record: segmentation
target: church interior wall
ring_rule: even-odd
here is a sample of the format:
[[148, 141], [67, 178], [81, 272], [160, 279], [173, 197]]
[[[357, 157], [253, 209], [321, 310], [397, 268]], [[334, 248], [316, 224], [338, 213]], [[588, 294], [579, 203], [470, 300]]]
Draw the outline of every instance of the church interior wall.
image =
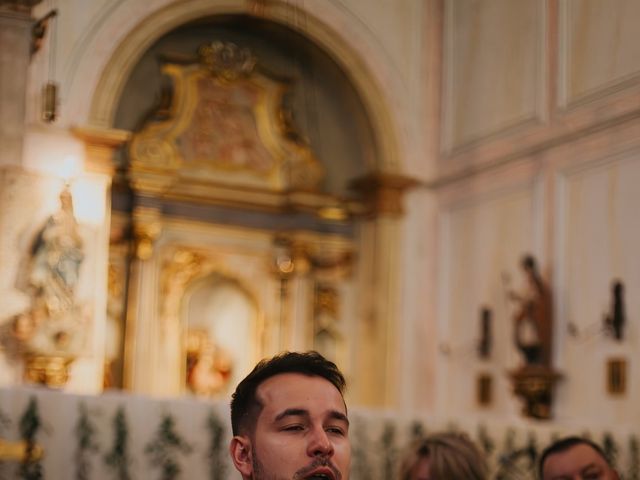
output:
[[[426, 416], [541, 427], [522, 418], [520, 401], [514, 397], [507, 373], [523, 363], [513, 341], [514, 306], [507, 298], [508, 289], [524, 289], [519, 263], [524, 254], [533, 254], [553, 294], [554, 330], [553, 366], [562, 376], [557, 385], [553, 408], [555, 420], [543, 427], [609, 428], [638, 427], [640, 385], [634, 381], [640, 350], [636, 318], [640, 308], [640, 263], [635, 252], [640, 236], [635, 207], [639, 202], [640, 156], [639, 6], [632, 0], [599, 3], [593, 0], [532, 1], [516, 6], [511, 0], [441, 0], [382, 2], [375, 8], [366, 0], [335, 0], [318, 2], [254, 2], [258, 12], [294, 29], [307, 30], [309, 42], [291, 55], [309, 55], [311, 42], [331, 55], [311, 54], [311, 64], [298, 64], [314, 98], [302, 95], [292, 100], [305, 129], [315, 122], [306, 107], [312, 101], [327, 128], [310, 139], [337, 176], [326, 181], [333, 194], [344, 190], [343, 180], [371, 168], [411, 175], [419, 184], [404, 197], [404, 217], [357, 228], [351, 240], [362, 241], [360, 259], [364, 265], [344, 288], [345, 308], [356, 317], [343, 333], [362, 339], [357, 348], [343, 353], [348, 377], [367, 378], [353, 400]], [[217, 12], [245, 13], [245, 2], [196, 1], [172, 2], [168, 0], [76, 2], [60, 0], [54, 66], [61, 93], [59, 120], [51, 127], [40, 122], [40, 86], [46, 79], [52, 52], [47, 44], [31, 60], [26, 96], [27, 119], [23, 153], [2, 154], [0, 202], [0, 281], [2, 286], [1, 319], [14, 314], [27, 304], [14, 284], [19, 266], [13, 250], [32, 241], [37, 229], [55, 209], [57, 196], [64, 183], [58, 171], [67, 157], [82, 157], [67, 129], [88, 124], [133, 131], [155, 101], [160, 84], [147, 89], [156, 54], [169, 46], [185, 52], [207, 35], [208, 29], [191, 23], [188, 8], [212, 19]], [[90, 280], [78, 291], [79, 299], [94, 295], [96, 318], [105, 318], [109, 219], [108, 176], [80, 174], [76, 210], [91, 261], [83, 266]], [[373, 371], [365, 362], [381, 345], [362, 336], [370, 312], [378, 308], [394, 320], [384, 332], [392, 345]], [[625, 286], [626, 326], [622, 342], [605, 332], [603, 319], [612, 313], [612, 283], [619, 278]], [[162, 294], [148, 287], [158, 283], [160, 256], [133, 279], [145, 292], [137, 309], [155, 309]], [[215, 33], [245, 40], [266, 52], [270, 62], [290, 74], [297, 64], [259, 41], [260, 29], [242, 38], [219, 24]], [[489, 358], [478, 358], [480, 310], [485, 305], [492, 310], [493, 348]], [[622, 360], [626, 367], [625, 393], [611, 392], [607, 374], [611, 360]], [[141, 365], [122, 380], [147, 393], [162, 393]], [[84, 391], [99, 391], [97, 368], [78, 362], [77, 381], [89, 385]], [[0, 386], [16, 384], [20, 373], [0, 354]], [[492, 377], [492, 399], [486, 404], [479, 403], [479, 380], [482, 375]], [[273, 294], [278, 286], [255, 267], [246, 277], [260, 278]], [[340, 33], [339, 39], [319, 38], [317, 21]], [[304, 345], [307, 333], [299, 326], [289, 332], [293, 344]], [[83, 217], [83, 209], [96, 204], [101, 220]], [[159, 236], [159, 251], [184, 223]], [[341, 128], [340, 118], [355, 109], [356, 123]], [[320, 65], [329, 74], [327, 83], [319, 82], [312, 67]], [[35, 18], [45, 13], [50, 6], [45, 0], [34, 9]], [[119, 92], [99, 93], [111, 80]], [[291, 6], [305, 8], [309, 15], [294, 16]], [[192, 238], [206, 235], [192, 222]], [[54, 160], [48, 150], [69, 152]], [[265, 295], [258, 303], [277, 309]], [[169, 11], [186, 15], [166, 21]], [[371, 267], [375, 257], [388, 269]], [[383, 293], [374, 299], [373, 280]], [[367, 94], [350, 104], [355, 91]], [[266, 237], [255, 241], [268, 250]], [[3, 147], [10, 132], [2, 128]], [[145, 42], [128, 42], [147, 34]], [[344, 69], [347, 59], [359, 59]]]
[[[637, 418], [632, 406], [638, 392], [630, 383], [622, 396], [608, 390], [607, 365], [611, 359], [625, 359], [629, 375], [637, 356], [634, 326], [630, 322], [622, 342], [603, 331], [603, 319], [611, 310], [613, 281], [623, 279], [628, 320], [636, 304], [637, 266], [630, 242], [637, 238], [637, 223], [629, 209], [635, 202], [630, 185], [636, 184], [638, 145], [636, 141], [638, 87], [636, 45], [629, 24], [638, 16], [635, 3], [622, 1], [608, 5], [606, 14], [595, 2], [533, 2], [518, 10], [511, 3], [458, 1], [441, 4], [445, 32], [439, 48], [429, 54], [441, 59], [441, 96], [431, 102], [442, 100], [435, 174], [424, 186], [436, 197], [438, 222], [433, 232], [438, 269], [431, 274], [439, 295], [431, 313], [431, 330], [438, 337], [436, 402], [440, 411], [472, 412], [481, 418], [502, 415], [517, 421], [520, 405], [510, 392], [506, 371], [522, 361], [511, 340], [513, 307], [506, 298], [504, 281], [518, 282], [518, 259], [527, 252], [535, 255], [554, 294], [555, 363], [564, 376], [558, 385], [555, 411], [558, 422], [619, 425]], [[496, 335], [493, 356], [488, 363], [478, 359], [479, 309], [485, 303], [491, 306]], [[493, 371], [495, 395], [490, 407], [478, 407], [476, 376], [484, 370]], [[427, 405], [425, 398], [416, 399], [416, 405]]]

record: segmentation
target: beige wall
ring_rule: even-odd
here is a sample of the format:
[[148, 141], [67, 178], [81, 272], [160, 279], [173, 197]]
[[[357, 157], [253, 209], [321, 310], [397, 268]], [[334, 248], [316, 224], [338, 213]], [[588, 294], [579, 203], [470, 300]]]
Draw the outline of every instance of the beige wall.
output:
[[[632, 381], [640, 349], [635, 319], [640, 308], [640, 265], [636, 253], [639, 235], [635, 211], [640, 150], [638, 59], [640, 9], [634, 0], [526, 0], [406, 0], [400, 1], [328, 0], [298, 3], [339, 35], [336, 55], [346, 45], [366, 70], [380, 88], [380, 101], [397, 133], [398, 156], [388, 165], [423, 180], [423, 187], [408, 195], [406, 217], [400, 228], [398, 288], [401, 298], [397, 319], [397, 380], [394, 403], [408, 410], [517, 419], [518, 410], [503, 373], [519, 361], [511, 341], [509, 308], [505, 303], [500, 274], [507, 271], [514, 284], [520, 280], [517, 262], [522, 253], [534, 252], [554, 290], [556, 302], [556, 366], [566, 375], [559, 389], [556, 410], [561, 421], [621, 423], [639, 418], [633, 407], [640, 399], [639, 386]], [[60, 0], [57, 7], [67, 13], [59, 18], [55, 70], [62, 94], [60, 128], [87, 123], [99, 79], [116, 49], [149, 15], [159, 15], [176, 2], [165, 0], [80, 1]], [[590, 332], [608, 308], [610, 281], [617, 276], [625, 280], [629, 328], [622, 344]], [[477, 363], [470, 349], [476, 337], [479, 306], [487, 302], [494, 309], [496, 351], [492, 361]], [[606, 393], [603, 375], [604, 361], [613, 356], [626, 357], [630, 366], [628, 395], [614, 399]], [[38, 125], [39, 90], [49, 57], [46, 49], [32, 59], [27, 99], [29, 130]], [[495, 406], [481, 411], [474, 403], [473, 381], [480, 370], [493, 372], [496, 379]], [[205, 10], [223, 2], [191, 0], [191, 6]], [[566, 333], [570, 321], [578, 326], [578, 339]], [[229, 1], [229, 8], [244, 9], [245, 2]], [[43, 1], [34, 16], [47, 12]], [[365, 85], [363, 78], [352, 78], [357, 85]], [[452, 353], [442, 354], [443, 344]]]
[[[435, 399], [437, 410], [451, 414], [467, 411], [486, 419], [496, 415], [517, 420], [519, 407], [511, 394], [505, 371], [521, 362], [512, 343], [511, 306], [507, 301], [501, 275], [506, 272], [514, 288], [523, 282], [517, 263], [522, 254], [530, 252], [537, 257], [544, 275], [553, 288], [555, 319], [555, 366], [565, 375], [559, 385], [555, 413], [559, 422], [611, 425], [640, 421], [634, 405], [640, 400], [638, 385], [633, 379], [640, 347], [634, 316], [640, 307], [640, 262], [636, 254], [639, 230], [635, 208], [640, 200], [636, 186], [640, 170], [638, 53], [640, 10], [634, 0], [522, 2], [453, 0], [429, 3], [435, 12], [441, 7], [444, 30], [440, 46], [429, 49], [427, 62], [441, 58], [441, 90], [427, 98], [427, 110], [441, 104], [441, 115], [428, 125], [436, 129], [439, 146], [428, 151], [436, 171], [426, 184], [436, 200], [438, 220], [433, 249], [425, 255], [412, 251], [429, 268], [436, 261], [431, 284], [437, 285], [437, 305], [423, 315], [438, 339]], [[612, 282], [618, 278], [625, 283], [627, 326], [624, 342], [616, 342], [601, 331], [603, 316], [610, 311]], [[494, 354], [490, 361], [480, 361], [472, 350], [479, 333], [479, 308], [486, 303], [494, 313]], [[627, 393], [620, 397], [607, 393], [605, 367], [610, 358], [624, 358], [629, 364]], [[483, 371], [494, 374], [495, 398], [492, 407], [481, 409], [475, 401], [475, 377]], [[416, 406], [432, 403], [416, 386], [412, 402]], [[436, 29], [439, 22], [433, 17], [426, 22]]]

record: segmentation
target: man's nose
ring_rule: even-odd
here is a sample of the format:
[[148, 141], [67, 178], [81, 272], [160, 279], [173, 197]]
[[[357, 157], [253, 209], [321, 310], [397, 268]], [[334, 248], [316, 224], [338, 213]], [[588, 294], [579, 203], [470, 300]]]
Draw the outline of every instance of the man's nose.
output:
[[308, 445], [308, 452], [309, 456], [331, 456], [334, 452], [333, 444], [324, 428], [319, 427], [312, 430]]

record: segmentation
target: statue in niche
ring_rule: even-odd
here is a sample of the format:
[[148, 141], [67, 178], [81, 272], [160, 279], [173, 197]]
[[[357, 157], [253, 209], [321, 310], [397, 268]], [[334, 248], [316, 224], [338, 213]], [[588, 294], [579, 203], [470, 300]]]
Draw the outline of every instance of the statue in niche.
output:
[[477, 346], [478, 350], [478, 354], [481, 359], [487, 359], [491, 357], [492, 341], [491, 323], [492, 315], [491, 309], [484, 307], [481, 310], [481, 327], [480, 338]]
[[517, 303], [517, 308], [513, 316], [514, 326], [514, 338], [515, 344], [528, 365], [539, 365], [550, 366], [551, 355], [552, 314], [550, 293], [539, 272], [535, 260], [532, 256], [528, 255], [522, 259], [521, 266], [526, 278], [527, 285], [523, 292], [508, 291], [508, 298]]
[[38, 234], [32, 248], [32, 262], [29, 277], [29, 284], [34, 291], [34, 297], [36, 301], [36, 309], [43, 309], [50, 318], [60, 317], [73, 308], [75, 291], [79, 278], [79, 270], [84, 257], [82, 240], [79, 233], [76, 219], [74, 215], [72, 197], [69, 189], [65, 188], [60, 195], [60, 209], [48, 218], [44, 226]]
[[626, 319], [624, 300], [624, 286], [622, 282], [617, 280], [613, 283], [612, 290], [612, 303], [610, 313], [605, 316], [604, 322], [606, 331], [612, 335], [612, 337], [619, 341], [623, 340]]
[[30, 292], [31, 305], [29, 309], [14, 316], [11, 323], [11, 335], [18, 344], [15, 349], [34, 355], [49, 356], [53, 355], [73, 357], [84, 347], [84, 327], [88, 317], [75, 300], [75, 291], [79, 281], [81, 265], [84, 259], [83, 242], [79, 232], [79, 227], [74, 215], [72, 195], [66, 186], [60, 194], [60, 208], [47, 219], [44, 225], [37, 234], [32, 246], [29, 259], [24, 277], [26, 290]]
[[211, 340], [207, 331], [200, 329], [194, 329], [188, 332], [187, 345], [187, 374], [186, 379], [188, 388], [197, 395], [211, 396], [222, 391], [226, 386], [230, 378], [232, 369], [230, 357], [217, 345]]

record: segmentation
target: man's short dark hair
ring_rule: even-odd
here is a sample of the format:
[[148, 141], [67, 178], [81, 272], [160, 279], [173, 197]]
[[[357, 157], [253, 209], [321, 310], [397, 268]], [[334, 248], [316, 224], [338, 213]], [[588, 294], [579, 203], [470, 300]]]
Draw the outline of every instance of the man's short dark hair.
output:
[[590, 447], [602, 457], [609, 467], [613, 468], [612, 464], [603, 449], [599, 445], [587, 438], [576, 436], [570, 436], [557, 440], [544, 449], [540, 457], [538, 465], [539, 477], [543, 479], [543, 469], [546, 459], [552, 455], [564, 452], [578, 445], [585, 445]]
[[328, 380], [342, 395], [345, 388], [345, 378], [334, 363], [326, 359], [320, 354], [314, 351], [307, 352], [284, 352], [270, 359], [263, 359], [254, 368], [238, 385], [232, 397], [231, 406], [231, 419], [233, 436], [253, 431], [258, 416], [263, 406], [256, 395], [257, 388], [266, 380], [276, 375], [286, 373], [298, 373], [310, 376], [317, 376]]

